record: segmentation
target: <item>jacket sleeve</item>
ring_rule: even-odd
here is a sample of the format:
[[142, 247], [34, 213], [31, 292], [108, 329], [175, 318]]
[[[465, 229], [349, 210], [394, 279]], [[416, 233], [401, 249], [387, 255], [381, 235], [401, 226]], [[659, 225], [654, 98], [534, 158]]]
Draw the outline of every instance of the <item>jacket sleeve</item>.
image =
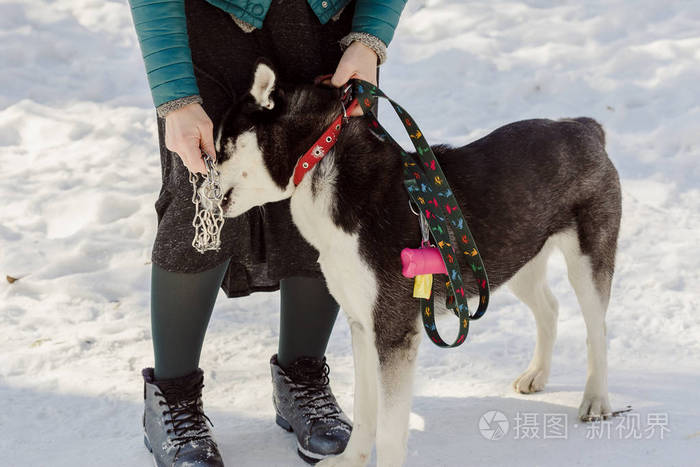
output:
[[199, 92], [196, 82], [188, 40], [185, 15], [184, 0], [129, 0], [133, 19], [143, 57], [154, 104], [158, 107], [175, 100], [197, 96]]
[[353, 19], [352, 28], [353, 32], [369, 34], [379, 38], [387, 47], [392, 39], [401, 14], [406, 4], [406, 0], [386, 0], [382, 1], [372, 0], [358, 0], [356, 6]]

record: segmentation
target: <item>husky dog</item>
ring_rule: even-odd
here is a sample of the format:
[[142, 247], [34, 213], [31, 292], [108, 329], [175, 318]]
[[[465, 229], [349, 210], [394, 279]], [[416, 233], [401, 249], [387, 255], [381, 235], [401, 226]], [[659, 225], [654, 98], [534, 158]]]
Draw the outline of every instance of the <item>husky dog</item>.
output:
[[[409, 198], [402, 182], [402, 161], [396, 144], [382, 141], [369, 130], [366, 119], [350, 118], [333, 149], [295, 186], [292, 175], [297, 161], [341, 112], [340, 90], [317, 86], [287, 86], [277, 82], [274, 70], [263, 60], [256, 65], [249, 94], [234, 105], [217, 130], [216, 145], [225, 217], [235, 217], [265, 203], [289, 198], [293, 220], [305, 239], [319, 251], [318, 261], [330, 291], [346, 313], [351, 328], [355, 378], [353, 432], [344, 454], [321, 461], [322, 466], [365, 466], [376, 440], [378, 466], [399, 466], [404, 462], [416, 355], [423, 331], [417, 299], [412, 297], [413, 280], [402, 277], [401, 249], [419, 247], [421, 240], [419, 221], [409, 207]], [[608, 398], [605, 315], [610, 295], [621, 212], [621, 194], [618, 173], [605, 152], [602, 126], [588, 117], [555, 121], [539, 119], [511, 123], [464, 147], [434, 146], [434, 152], [449, 180], [481, 254], [493, 289], [505, 284], [534, 312], [537, 329], [535, 351], [529, 366], [512, 384], [521, 394], [541, 391], [547, 382], [557, 326], [557, 303], [546, 282], [547, 258], [556, 246], [565, 256], [569, 279], [579, 301], [587, 331], [588, 364], [587, 379], [578, 415], [584, 420], [610, 416], [611, 410]], [[463, 263], [464, 282], [470, 296], [479, 296], [469, 268]], [[444, 304], [444, 291], [436, 292], [435, 305]]]

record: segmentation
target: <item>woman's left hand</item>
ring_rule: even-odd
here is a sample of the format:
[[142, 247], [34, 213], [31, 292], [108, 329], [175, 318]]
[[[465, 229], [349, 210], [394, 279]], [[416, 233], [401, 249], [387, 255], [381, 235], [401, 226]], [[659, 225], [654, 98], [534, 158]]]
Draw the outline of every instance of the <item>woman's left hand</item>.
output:
[[[340, 87], [346, 84], [352, 78], [358, 78], [369, 82], [375, 85], [377, 84], [377, 56], [374, 51], [360, 42], [356, 41], [348, 46], [341, 58], [339, 63], [331, 80], [331, 84], [336, 87]], [[359, 105], [349, 114], [352, 116], [362, 116], [363, 113]]]

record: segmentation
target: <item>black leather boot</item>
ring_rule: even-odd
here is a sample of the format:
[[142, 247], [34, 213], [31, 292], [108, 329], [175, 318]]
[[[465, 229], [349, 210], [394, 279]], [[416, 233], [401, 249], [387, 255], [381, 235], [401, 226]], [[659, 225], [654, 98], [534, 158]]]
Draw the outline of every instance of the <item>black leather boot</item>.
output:
[[223, 462], [209, 427], [210, 421], [203, 411], [201, 392], [203, 385], [203, 373], [201, 369], [182, 377], [155, 381], [153, 368], [145, 368], [142, 372], [144, 380], [144, 390], [145, 408], [143, 421], [145, 446], [152, 452], [156, 467], [196, 466], [201, 467], [223, 467]]
[[285, 370], [280, 367], [277, 361], [277, 355], [273, 355], [270, 362], [271, 366], [273, 389], [273, 401], [276, 412], [276, 423], [284, 429], [296, 433], [299, 456], [307, 462], [313, 464], [326, 457], [342, 453], [347, 445], [353, 425], [339, 406], [330, 388], [328, 376], [329, 368], [325, 360], [307, 357], [298, 358]]

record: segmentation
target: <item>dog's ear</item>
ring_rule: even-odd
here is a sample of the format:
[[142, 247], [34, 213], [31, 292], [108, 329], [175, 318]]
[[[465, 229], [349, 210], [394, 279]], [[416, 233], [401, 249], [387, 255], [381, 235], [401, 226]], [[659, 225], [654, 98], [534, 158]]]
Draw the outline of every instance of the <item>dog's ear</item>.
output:
[[266, 62], [260, 59], [256, 64], [252, 83], [250, 93], [253, 97], [259, 106], [268, 109], [274, 108], [274, 102], [271, 96], [276, 84], [276, 75], [271, 66]]

